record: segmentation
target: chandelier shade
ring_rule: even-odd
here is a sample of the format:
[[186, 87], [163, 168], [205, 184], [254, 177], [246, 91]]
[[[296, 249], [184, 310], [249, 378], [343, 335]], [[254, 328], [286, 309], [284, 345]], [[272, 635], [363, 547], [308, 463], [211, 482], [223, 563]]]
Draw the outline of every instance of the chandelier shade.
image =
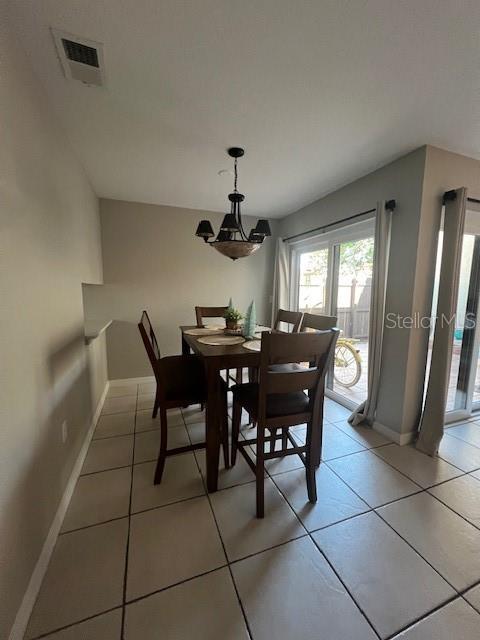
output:
[[237, 190], [238, 173], [237, 168], [237, 160], [244, 155], [244, 149], [237, 147], [228, 148], [228, 155], [234, 159], [234, 190], [228, 196], [230, 203], [230, 212], [225, 214], [218, 234], [215, 240], [208, 241], [215, 236], [210, 220], [201, 220], [197, 227], [196, 236], [203, 238], [206, 243], [213, 247], [220, 253], [234, 260], [251, 255], [261, 247], [265, 237], [272, 235], [268, 220], [264, 219], [258, 220], [256, 227], [247, 235], [243, 227], [241, 213], [241, 204], [246, 197]]

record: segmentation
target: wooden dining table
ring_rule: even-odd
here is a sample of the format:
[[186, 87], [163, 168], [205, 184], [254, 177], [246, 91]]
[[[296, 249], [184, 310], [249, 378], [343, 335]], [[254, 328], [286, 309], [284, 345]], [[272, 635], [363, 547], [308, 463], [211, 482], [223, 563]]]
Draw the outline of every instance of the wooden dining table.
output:
[[216, 492], [218, 485], [218, 479], [219, 457], [221, 441], [221, 414], [222, 408], [220, 371], [228, 369], [258, 367], [260, 362], [260, 352], [246, 349], [243, 344], [223, 345], [207, 345], [198, 340], [203, 336], [190, 335], [184, 331], [197, 327], [193, 326], [180, 326], [182, 337], [182, 354], [188, 354], [192, 352], [201, 358], [205, 368], [207, 387], [206, 414], [205, 420], [206, 432], [206, 457], [207, 491]]

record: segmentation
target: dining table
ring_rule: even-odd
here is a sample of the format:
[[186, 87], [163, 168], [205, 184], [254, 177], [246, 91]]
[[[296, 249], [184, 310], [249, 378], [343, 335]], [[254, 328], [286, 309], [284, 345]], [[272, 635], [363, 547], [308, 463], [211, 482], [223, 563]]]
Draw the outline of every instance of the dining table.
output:
[[203, 343], [200, 335], [192, 335], [186, 332], [197, 328], [193, 325], [188, 326], [180, 326], [182, 341], [182, 353], [186, 355], [192, 352], [202, 360], [205, 369], [207, 389], [206, 394], [206, 414], [205, 418], [206, 440], [206, 480], [208, 492], [215, 492], [218, 487], [219, 458], [221, 441], [222, 399], [222, 387], [220, 375], [222, 370], [242, 368], [258, 368], [260, 361], [260, 352], [248, 349], [244, 346], [246, 342], [239, 344], [212, 345]]

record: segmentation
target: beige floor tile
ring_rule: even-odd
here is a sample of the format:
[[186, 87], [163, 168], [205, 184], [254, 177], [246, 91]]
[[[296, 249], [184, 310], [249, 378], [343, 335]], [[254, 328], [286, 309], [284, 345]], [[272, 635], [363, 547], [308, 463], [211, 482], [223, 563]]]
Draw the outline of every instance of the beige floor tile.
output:
[[310, 539], [306, 537], [246, 559], [232, 565], [233, 576], [255, 640], [311, 640], [315, 639], [336, 640], [375, 640], [376, 636], [343, 586]]
[[[134, 464], [155, 460], [158, 458], [160, 442], [160, 430], [155, 431], [148, 431], [135, 434], [135, 441]], [[168, 428], [168, 438], [167, 449], [173, 449], [179, 447], [186, 446], [190, 444], [187, 431], [184, 426]]]
[[454, 590], [412, 549], [386, 524], [374, 513], [367, 513], [313, 533], [312, 536], [334, 567], [354, 598], [382, 638], [391, 635], [450, 598], [455, 594]]
[[400, 473], [384, 462], [370, 451], [364, 451], [334, 460], [327, 463], [360, 497], [372, 507], [376, 507], [386, 503], [407, 496], [421, 489]]
[[447, 432], [449, 436], [453, 436], [458, 438], [476, 447], [480, 447], [480, 424], [474, 422], [470, 423], [466, 423], [450, 427]]
[[[156, 418], [152, 418], [152, 410], [150, 409], [136, 412], [136, 426], [135, 428], [136, 432], [145, 431], [160, 429], [160, 419], [158, 413]], [[167, 421], [168, 427], [184, 426], [184, 423], [181, 411], [178, 409], [173, 409], [167, 411]]]
[[460, 439], [449, 435], [449, 428], [441, 440], [439, 451], [439, 456], [446, 461], [467, 473], [480, 468], [480, 448], [475, 447]]
[[363, 501], [325, 465], [321, 464], [316, 473], [317, 495], [317, 501], [314, 505], [308, 501], [307, 489], [304, 468], [275, 476], [274, 481], [289, 503], [295, 511], [305, 527], [310, 531], [324, 527], [347, 518], [370, 510], [369, 506]]
[[200, 423], [205, 421], [205, 411], [201, 411], [200, 405], [194, 405], [182, 410], [184, 420], [186, 424]]
[[471, 472], [469, 475], [479, 480], [480, 480], [480, 470], [478, 470]]
[[137, 400], [137, 411], [148, 410], [152, 411], [154, 406], [155, 398], [155, 394], [149, 393], [147, 394], [139, 394]]
[[378, 513], [409, 543], [451, 584], [458, 590], [462, 590], [480, 581], [480, 531], [427, 493], [422, 493], [391, 504], [379, 509]]
[[61, 631], [45, 636], [45, 640], [120, 640], [122, 615], [122, 610], [119, 608], [104, 614], [102, 614], [84, 622], [76, 624]]
[[196, 443], [205, 442], [206, 438], [205, 427], [205, 423], [196, 423], [190, 424], [189, 422], [186, 426], [190, 439], [192, 443]]
[[427, 617], [403, 632], [395, 636], [394, 640], [477, 640], [479, 636], [480, 622], [480, 615], [476, 612], [466, 603], [460, 597]]
[[159, 640], [159, 628], [162, 640], [248, 640], [248, 635], [242, 613], [228, 569], [224, 568], [181, 584], [131, 604], [126, 607], [125, 640]]
[[91, 442], [82, 470], [82, 474], [91, 473], [130, 465], [132, 461], [133, 445], [133, 436], [130, 435], [96, 440]]
[[211, 494], [210, 498], [226, 551], [230, 561], [235, 560], [304, 535], [305, 530], [288, 504], [270, 479], [265, 479], [265, 517], [261, 519], [255, 518], [256, 508], [256, 488], [255, 483], [238, 486]]
[[157, 385], [156, 386], [156, 382], [152, 382], [148, 383], [142, 383], [138, 385], [138, 393], [142, 395], [145, 394], [155, 394]]
[[341, 430], [336, 428], [334, 425], [324, 424], [323, 429], [322, 456], [322, 460], [327, 461], [364, 450], [366, 448], [356, 440], [352, 439]]
[[123, 519], [70, 533], [60, 536], [54, 551], [28, 626], [26, 637], [32, 638], [44, 633], [54, 630], [122, 604], [128, 519]]
[[62, 526], [62, 532], [103, 522], [128, 515], [130, 495], [131, 477], [131, 466], [118, 469], [96, 473], [80, 477], [76, 486]]
[[172, 503], [177, 501], [202, 495], [206, 492], [193, 453], [187, 453], [167, 458], [161, 483], [157, 485], [153, 484], [156, 462], [149, 462], [135, 465], [133, 473], [132, 512], [136, 512]]
[[[465, 593], [464, 597], [470, 604], [473, 607], [480, 613], [480, 585], [477, 585]], [[478, 622], [476, 627], [479, 627]]]
[[121, 397], [128, 396], [136, 396], [137, 394], [138, 385], [134, 383], [130, 383], [132, 384], [127, 384], [114, 386], [110, 386], [107, 394], [107, 398]]
[[127, 599], [133, 599], [223, 566], [226, 561], [222, 546], [207, 498], [201, 497], [137, 514], [132, 516], [129, 550], [129, 563], [127, 589]]
[[333, 423], [338, 421], [342, 421], [347, 419], [351, 415], [352, 411], [344, 407], [338, 403], [326, 398], [324, 406], [324, 417], [329, 421]]
[[[236, 464], [229, 469], [225, 469], [223, 455], [223, 450], [221, 450], [220, 455], [218, 481], [218, 488], [223, 489], [255, 481], [255, 476], [241, 454], [237, 456]], [[206, 481], [206, 455], [205, 450], [198, 450], [195, 453], [201, 472]]]
[[459, 476], [462, 472], [438, 457], [431, 457], [419, 451], [412, 446], [400, 446], [396, 444], [390, 444], [390, 445], [374, 449], [373, 453], [421, 486], [427, 488], [439, 483], [453, 478]]
[[469, 475], [465, 475], [430, 489], [430, 492], [448, 506], [476, 526], [480, 528], [480, 482], [475, 478]]
[[122, 413], [131, 412], [135, 411], [136, 407], [137, 400], [136, 396], [123, 396], [121, 397], [114, 397], [106, 399], [102, 408], [101, 415], [106, 415], [116, 413]]
[[123, 413], [103, 415], [99, 419], [92, 439], [97, 439], [122, 435], [127, 435], [134, 432], [135, 424], [135, 415], [134, 411], [129, 413]]
[[344, 420], [335, 422], [334, 425], [352, 438], [356, 440], [366, 448], [378, 447], [390, 443], [390, 441], [384, 436], [371, 428], [362, 426], [351, 426], [346, 419]]

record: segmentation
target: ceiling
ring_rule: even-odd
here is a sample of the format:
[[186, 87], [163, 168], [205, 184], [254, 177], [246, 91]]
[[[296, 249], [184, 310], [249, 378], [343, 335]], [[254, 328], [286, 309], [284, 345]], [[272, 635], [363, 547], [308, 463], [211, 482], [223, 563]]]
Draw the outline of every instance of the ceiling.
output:
[[[123, 0], [11, 0], [10, 11], [13, 25], [98, 196], [199, 209], [224, 210], [232, 178], [217, 171], [232, 167], [224, 149], [235, 144], [246, 147], [246, 154], [239, 164], [239, 189], [246, 194], [244, 213], [275, 217], [283, 216], [426, 142], [480, 159], [480, 2], [474, 0]], [[104, 44], [107, 82], [104, 88], [89, 87], [64, 78], [48, 27], [52, 26]]]

